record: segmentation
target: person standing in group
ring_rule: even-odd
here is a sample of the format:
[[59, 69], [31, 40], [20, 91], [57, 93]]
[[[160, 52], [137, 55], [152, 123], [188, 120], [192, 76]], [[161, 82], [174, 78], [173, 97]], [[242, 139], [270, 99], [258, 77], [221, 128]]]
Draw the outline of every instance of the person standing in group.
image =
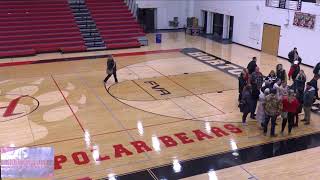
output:
[[294, 81], [299, 73], [300, 71], [300, 66], [298, 61], [294, 61], [293, 65], [291, 65], [288, 75], [289, 80], [292, 79]]
[[252, 103], [250, 117], [252, 119], [256, 119], [255, 116], [256, 118], [255, 110], [256, 112], [257, 105], [258, 99], [259, 101], [260, 90], [257, 85], [258, 84], [253, 83], [252, 85], [251, 83], [251, 96], [253, 104]]
[[274, 84], [277, 80], [277, 77], [275, 71], [273, 70], [271, 70], [267, 77], [266, 76], [265, 80], [271, 80], [271, 82], [270, 86], [272, 86], [272, 88]]
[[113, 56], [109, 56], [107, 62], [107, 67], [106, 71], [107, 75], [105, 79], [104, 78], [104, 83], [106, 84], [109, 78], [113, 75], [114, 77], [115, 83], [119, 83], [118, 82], [116, 71], [117, 71], [116, 62], [114, 60]]
[[313, 71], [314, 75], [316, 75], [320, 76], [320, 62], [315, 65], [317, 66], [315, 66]]
[[303, 103], [304, 91], [299, 91], [301, 90], [295, 92], [296, 96], [297, 101], [298, 99], [299, 105], [295, 114], [295, 122], [293, 126], [296, 127], [298, 127], [299, 123], [299, 114], [302, 113]]
[[299, 106], [299, 102], [295, 96], [294, 92], [295, 91], [290, 89], [288, 95], [289, 96], [284, 96], [282, 100], [283, 108], [283, 114], [286, 114], [283, 116], [281, 133], [282, 135], [286, 126], [288, 120], [288, 133], [291, 134], [291, 131], [294, 125], [294, 117], [297, 111]]
[[251, 84], [256, 84], [258, 89], [260, 90], [262, 86], [263, 82], [264, 84], [264, 79], [263, 75], [260, 71], [259, 67], [256, 67], [255, 71], [251, 74], [251, 79], [250, 77], [251, 81]]
[[289, 95], [288, 94], [289, 88], [287, 84], [287, 82], [283, 81], [285, 82], [282, 82], [278, 90], [279, 90], [278, 98], [281, 99], [285, 96]]
[[[254, 103], [252, 97], [252, 88], [250, 84], [247, 84], [244, 88], [243, 92], [242, 93], [242, 98], [240, 104], [240, 110], [243, 114], [242, 118], [242, 122], [245, 126], [246, 122], [246, 119], [248, 114], [252, 112], [252, 107], [253, 109]], [[250, 115], [253, 116], [253, 114]]]
[[267, 88], [262, 92], [262, 90], [259, 96], [259, 101], [257, 110], [256, 119], [258, 120], [260, 127], [261, 125], [262, 129], [265, 122], [265, 112], [264, 105], [266, 96], [270, 94], [270, 90], [271, 89]]
[[300, 70], [300, 71], [297, 76], [291, 88], [294, 89], [295, 92], [302, 91], [302, 93], [303, 93], [305, 86], [306, 80], [306, 76], [303, 70]]
[[240, 102], [242, 98], [242, 93], [244, 89], [244, 88], [247, 84], [248, 77], [247, 79], [246, 76], [246, 72], [244, 69], [240, 74], [240, 76], [238, 78], [238, 88], [239, 92], [238, 101]]
[[261, 91], [264, 92], [265, 90], [266, 89], [272, 90], [271, 89], [273, 88], [272, 81], [271, 79], [267, 78], [266, 78], [262, 86]]
[[295, 80], [294, 81], [293, 85], [291, 87], [295, 92], [296, 93], [296, 97], [299, 102], [299, 106], [296, 112], [295, 116], [295, 120], [294, 127], [298, 127], [299, 121], [299, 115], [302, 111], [303, 105], [303, 101], [304, 91], [306, 80], [306, 76], [303, 70], [300, 70], [300, 71]]
[[[298, 61], [302, 59], [300, 58], [296, 47], [291, 51], [290, 51], [288, 55], [289, 61], [292, 65], [294, 62], [294, 61]], [[300, 62], [301, 64], [301, 61]]]
[[277, 95], [276, 94], [276, 90], [271, 88], [270, 93], [267, 97], [266, 95], [265, 104], [264, 102], [265, 106], [264, 106], [266, 117], [264, 125], [264, 135], [267, 135], [268, 126], [270, 119], [271, 121], [271, 131], [270, 133], [271, 137], [276, 137], [275, 130], [276, 121], [277, 117], [281, 114], [282, 110], [282, 101], [278, 99]]
[[281, 79], [277, 79], [276, 82], [275, 84], [274, 82], [273, 89], [275, 89], [277, 93], [276, 93], [278, 98], [279, 96], [280, 98], [280, 91], [281, 83]]
[[319, 78], [319, 76], [318, 75], [314, 75], [314, 76], [310, 82], [310, 84], [315, 90], [315, 97], [314, 101], [317, 99], [319, 99], [318, 90], [319, 90], [318, 87], [317, 82]]
[[310, 82], [308, 82], [306, 86], [306, 89], [304, 93], [303, 100], [303, 107], [305, 115], [303, 120], [301, 120], [306, 122], [303, 124], [307, 125], [310, 124], [311, 108], [313, 104], [315, 96], [315, 88], [313, 87], [312, 86]]
[[257, 66], [256, 61], [257, 63], [257, 58], [255, 57], [254, 56], [247, 66], [248, 72], [250, 75], [254, 72]]
[[282, 82], [287, 82], [287, 76], [286, 72], [283, 68], [283, 65], [282, 64], [278, 64], [276, 67], [276, 75], [279, 80], [280, 78]]

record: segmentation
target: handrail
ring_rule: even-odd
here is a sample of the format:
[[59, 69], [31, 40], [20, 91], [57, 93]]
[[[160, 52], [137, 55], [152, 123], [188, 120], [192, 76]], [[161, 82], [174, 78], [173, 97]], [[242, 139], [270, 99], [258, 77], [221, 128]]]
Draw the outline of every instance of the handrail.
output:
[[132, 13], [135, 18], [137, 18], [137, 13], [138, 5], [136, 1], [137, 0], [124, 0], [125, 4], [129, 7], [130, 12]]

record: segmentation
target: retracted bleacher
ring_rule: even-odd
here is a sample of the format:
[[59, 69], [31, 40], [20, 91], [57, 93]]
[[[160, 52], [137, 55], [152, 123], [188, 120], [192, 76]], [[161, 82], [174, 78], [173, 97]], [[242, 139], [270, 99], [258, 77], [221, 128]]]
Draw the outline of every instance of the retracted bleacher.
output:
[[32, 55], [37, 53], [56, 52], [70, 52], [85, 51], [86, 49], [80, 31], [76, 24], [73, 16], [68, 4], [67, 0], [0, 0], [0, 58], [5, 57], [12, 57]]
[[145, 36], [145, 34], [140, 26], [129, 10], [127, 6], [123, 0], [86, 0], [86, 3], [101, 35], [106, 43], [107, 48], [109, 49], [126, 48], [139, 47], [141, 46], [138, 40], [139, 37]]

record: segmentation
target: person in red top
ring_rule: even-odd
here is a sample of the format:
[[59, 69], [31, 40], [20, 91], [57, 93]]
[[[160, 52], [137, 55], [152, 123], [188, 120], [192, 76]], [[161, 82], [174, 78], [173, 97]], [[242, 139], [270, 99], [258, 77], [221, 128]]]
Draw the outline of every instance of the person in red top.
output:
[[283, 118], [282, 127], [281, 133], [283, 134], [283, 132], [286, 126], [288, 120], [288, 133], [291, 134], [291, 131], [294, 124], [294, 118], [295, 114], [297, 111], [299, 106], [299, 102], [297, 98], [296, 98], [293, 90], [291, 89], [290, 88], [288, 95], [289, 96], [284, 96], [282, 100], [283, 106], [283, 112], [286, 112], [287, 114], [287, 118]]
[[296, 78], [300, 71], [300, 66], [298, 61], [294, 61], [294, 64], [291, 66], [288, 74], [289, 80], [292, 79], [293, 81], [297, 79]]

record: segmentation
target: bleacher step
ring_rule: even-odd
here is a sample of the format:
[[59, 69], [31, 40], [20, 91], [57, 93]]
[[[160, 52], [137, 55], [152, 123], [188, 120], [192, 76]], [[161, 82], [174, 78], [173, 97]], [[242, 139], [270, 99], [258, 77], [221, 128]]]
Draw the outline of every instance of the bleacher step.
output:
[[106, 49], [105, 43], [100, 35], [95, 22], [92, 18], [89, 10], [86, 5], [84, 0], [83, 1], [77, 0], [78, 1], [70, 0], [69, 2], [69, 6], [73, 12], [74, 18], [82, 35], [85, 45], [88, 50], [91, 49], [103, 48]]
[[106, 49], [105, 45], [104, 47], [92, 47], [86, 49], [89, 51], [95, 51], [102, 50], [106, 50]]

